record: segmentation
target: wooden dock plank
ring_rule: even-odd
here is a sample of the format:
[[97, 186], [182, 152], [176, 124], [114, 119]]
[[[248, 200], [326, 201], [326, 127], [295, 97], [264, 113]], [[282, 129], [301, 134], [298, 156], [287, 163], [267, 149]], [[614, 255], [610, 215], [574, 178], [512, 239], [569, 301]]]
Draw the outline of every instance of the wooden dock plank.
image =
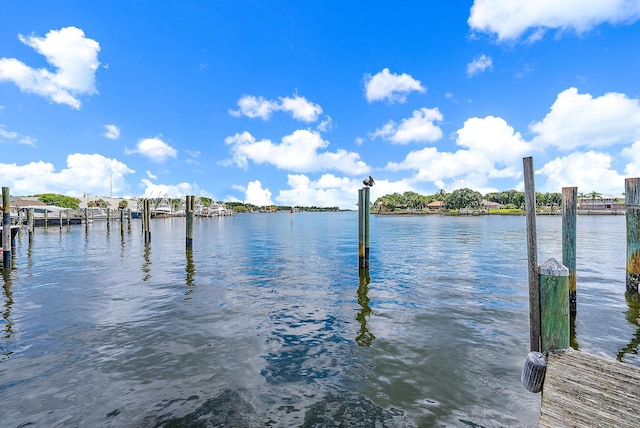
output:
[[541, 412], [539, 422], [540, 427], [636, 427], [640, 426], [640, 368], [612, 360], [576, 351], [569, 350], [549, 354], [542, 394]]

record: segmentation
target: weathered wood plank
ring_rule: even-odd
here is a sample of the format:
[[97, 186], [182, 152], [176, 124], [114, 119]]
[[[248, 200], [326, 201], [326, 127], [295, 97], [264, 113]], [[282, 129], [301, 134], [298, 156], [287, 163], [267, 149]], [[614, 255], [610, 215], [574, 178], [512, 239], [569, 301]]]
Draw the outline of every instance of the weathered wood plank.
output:
[[638, 427], [640, 423], [640, 369], [620, 362], [576, 351], [569, 350], [549, 354], [542, 396], [541, 413], [539, 421], [539, 427]]

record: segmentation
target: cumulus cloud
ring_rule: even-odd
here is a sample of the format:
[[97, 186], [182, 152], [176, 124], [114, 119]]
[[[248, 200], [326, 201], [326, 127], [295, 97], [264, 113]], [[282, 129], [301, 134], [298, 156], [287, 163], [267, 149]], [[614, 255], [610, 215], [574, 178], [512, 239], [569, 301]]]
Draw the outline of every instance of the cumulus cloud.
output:
[[493, 67], [492, 58], [484, 54], [483, 55], [475, 57], [471, 63], [467, 64], [467, 76], [471, 77], [478, 73], [483, 72], [487, 70], [492, 70]]
[[624, 156], [631, 161], [626, 165], [625, 170], [625, 174], [629, 177], [640, 177], [640, 141], [637, 141], [631, 146], [623, 149], [621, 153], [623, 157]]
[[153, 138], [141, 139], [134, 150], [125, 149], [125, 154], [139, 154], [154, 162], [161, 163], [165, 161], [169, 158], [177, 158], [177, 151], [166, 143], [162, 141], [159, 137]]
[[392, 73], [385, 67], [382, 71], [372, 76], [367, 74], [364, 76], [365, 86], [365, 96], [368, 102], [387, 100], [392, 103], [396, 102], [400, 103], [404, 103], [408, 94], [412, 92], [426, 92], [426, 88], [422, 85], [420, 81], [405, 73], [400, 75]]
[[562, 1], [552, 0], [475, 0], [467, 22], [472, 29], [480, 32], [496, 34], [499, 41], [516, 40], [529, 32], [529, 40], [534, 41], [542, 37], [543, 32], [547, 29], [572, 30], [578, 33], [584, 33], [605, 22], [613, 24], [628, 23], [634, 22], [640, 18], [640, 3], [636, 0], [566, 0]]
[[116, 125], [110, 124], [106, 124], [108, 125], [104, 125], [105, 131], [104, 135], [106, 138], [115, 140], [119, 138], [120, 136], [120, 130]]
[[4, 125], [0, 124], [0, 143], [15, 143], [24, 145], [35, 146], [36, 139], [28, 136], [21, 135], [14, 131], [7, 131]]
[[44, 37], [18, 35], [20, 41], [45, 57], [47, 62], [54, 67], [55, 72], [42, 68], [33, 68], [14, 58], [0, 58], [0, 81], [6, 81], [14, 83], [21, 91], [42, 96], [56, 103], [68, 105], [75, 109], [81, 109], [81, 103], [77, 96], [96, 94], [95, 73], [99, 66], [98, 55], [100, 48], [99, 43], [93, 39], [87, 38], [81, 29], [74, 27], [66, 27], [59, 30], [52, 30]]
[[559, 157], [547, 163], [535, 173], [545, 178], [540, 187], [544, 191], [559, 191], [562, 187], [577, 186], [581, 192], [585, 193], [595, 190], [602, 193], [614, 195], [620, 195], [624, 187], [624, 177], [611, 167], [612, 159], [610, 154], [589, 151], [585, 153], [579, 152], [572, 153], [564, 157]]
[[602, 148], [621, 143], [629, 143], [640, 138], [640, 105], [637, 99], [631, 99], [620, 93], [608, 93], [595, 99], [589, 94], [580, 94], [577, 89], [572, 87], [560, 93], [552, 106], [550, 111], [542, 121], [531, 123], [530, 130], [537, 135], [532, 140], [533, 145], [541, 147], [553, 147], [563, 150], [573, 150], [580, 147], [585, 148]]
[[85, 193], [107, 195], [111, 184], [113, 192], [122, 193], [128, 189], [124, 176], [136, 172], [123, 163], [115, 159], [110, 159], [98, 154], [83, 154], [77, 153], [68, 155], [66, 168], [56, 172], [55, 165], [42, 161], [29, 163], [24, 165], [10, 164], [0, 164], [0, 182], [5, 183], [10, 187], [13, 194], [24, 195], [40, 193], [56, 193], [74, 196], [79, 196]]
[[395, 144], [407, 144], [413, 142], [431, 142], [439, 140], [442, 136], [442, 130], [434, 122], [441, 122], [443, 117], [438, 108], [430, 109], [426, 108], [422, 108], [414, 111], [412, 117], [403, 119], [399, 125], [392, 121], [387, 122], [383, 127], [370, 134], [370, 138], [381, 138], [389, 141]]
[[264, 99], [262, 96], [258, 97], [247, 95], [239, 99], [237, 103], [239, 110], [228, 110], [231, 115], [237, 117], [245, 116], [251, 118], [259, 118], [267, 121], [275, 111], [283, 111], [291, 114], [294, 119], [306, 122], [316, 122], [323, 111], [322, 107], [307, 100], [303, 97], [296, 95], [292, 97], [280, 97], [277, 101]]
[[416, 174], [413, 178], [417, 183], [424, 182], [432, 183], [437, 187], [446, 188], [472, 187], [478, 190], [483, 189], [489, 189], [488, 182], [493, 178], [518, 178], [521, 174], [521, 157], [530, 150], [529, 144], [524, 141], [521, 135], [517, 132], [502, 118], [489, 116], [484, 118], [471, 118], [466, 121], [462, 128], [458, 130], [456, 144], [462, 148], [454, 152], [440, 152], [436, 147], [427, 147], [421, 150], [411, 151], [401, 163], [389, 162], [385, 168], [390, 171], [415, 170]]
[[[310, 179], [306, 174], [289, 174], [287, 182], [289, 189], [280, 190], [276, 199], [279, 204], [295, 206], [300, 205], [307, 206], [338, 207], [342, 209], [355, 209], [357, 201], [358, 190], [363, 186], [361, 178], [341, 177], [328, 173], [315, 180]], [[404, 192], [412, 189], [411, 183], [406, 180], [392, 182], [380, 178], [371, 189], [371, 202], [375, 201], [378, 197], [395, 192]]]
[[312, 172], [326, 170], [334, 170], [352, 174], [361, 174], [369, 172], [369, 167], [360, 158], [359, 154], [340, 149], [335, 152], [323, 151], [330, 143], [322, 138], [318, 132], [307, 130], [298, 130], [282, 138], [281, 144], [274, 143], [269, 140], [262, 140], [258, 141], [247, 131], [225, 138], [225, 143], [231, 146], [232, 158], [222, 163], [227, 166], [232, 165], [247, 169], [249, 161], [259, 164], [270, 164], [282, 169], [298, 172]]
[[245, 202], [258, 206], [266, 206], [273, 205], [271, 198], [272, 194], [270, 190], [262, 187], [262, 183], [258, 180], [256, 180], [248, 183], [245, 193]]

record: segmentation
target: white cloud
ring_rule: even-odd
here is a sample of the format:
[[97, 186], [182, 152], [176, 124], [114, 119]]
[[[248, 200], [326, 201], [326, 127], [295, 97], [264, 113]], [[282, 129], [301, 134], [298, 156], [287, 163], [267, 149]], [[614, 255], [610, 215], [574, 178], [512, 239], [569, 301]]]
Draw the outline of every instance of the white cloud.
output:
[[532, 141], [533, 145], [543, 147], [556, 147], [562, 150], [573, 150], [580, 147], [589, 148], [601, 148], [620, 143], [628, 143], [640, 138], [640, 105], [637, 99], [631, 99], [620, 93], [608, 93], [600, 97], [594, 98], [589, 94], [579, 94], [577, 88], [569, 88], [559, 94], [550, 111], [543, 120], [530, 124], [530, 130], [537, 134]]
[[309, 101], [302, 97], [295, 95], [292, 97], [280, 97], [279, 101], [267, 100], [262, 97], [258, 97], [247, 95], [239, 99], [237, 103], [239, 110], [228, 110], [231, 115], [237, 117], [246, 116], [250, 118], [260, 118], [267, 121], [274, 112], [281, 111], [290, 113], [294, 119], [306, 122], [316, 122], [324, 110], [320, 106]]
[[7, 131], [4, 125], [0, 125], [0, 143], [6, 142], [32, 146], [35, 146], [36, 139], [28, 136], [21, 135], [14, 131]]
[[389, 68], [385, 68], [382, 71], [372, 76], [368, 74], [364, 76], [365, 86], [365, 96], [368, 102], [387, 100], [392, 103], [395, 102], [404, 103], [408, 94], [415, 91], [423, 93], [427, 91], [422, 85], [420, 81], [405, 73], [400, 75], [389, 72]]
[[334, 170], [352, 174], [361, 174], [369, 172], [369, 168], [360, 158], [359, 154], [340, 149], [335, 152], [321, 151], [329, 145], [328, 141], [322, 139], [318, 131], [298, 130], [282, 138], [281, 144], [275, 144], [268, 140], [257, 141], [249, 132], [244, 132], [225, 139], [226, 144], [231, 146], [232, 159], [222, 162], [227, 166], [234, 164], [239, 167], [247, 169], [249, 160], [257, 164], [270, 164], [282, 169], [298, 172], [311, 172], [325, 170]]
[[630, 160], [630, 163], [627, 164], [625, 168], [625, 174], [629, 177], [640, 177], [640, 141], [637, 141], [631, 146], [623, 149], [621, 153], [622, 155]]
[[[318, 179], [314, 181], [304, 174], [289, 174], [287, 183], [290, 189], [280, 190], [276, 199], [279, 204], [294, 206], [298, 205], [305, 206], [338, 207], [342, 209], [355, 209], [358, 197], [358, 189], [362, 188], [362, 178], [341, 177], [331, 174], [324, 174]], [[411, 190], [411, 185], [405, 180], [393, 182], [381, 179], [376, 181], [375, 186], [371, 188], [371, 202], [375, 201], [378, 197], [391, 193]]]
[[108, 125], [104, 125], [105, 131], [104, 136], [109, 139], [117, 140], [120, 136], [120, 130], [116, 125], [110, 124], [106, 124]]
[[264, 189], [261, 182], [258, 180], [256, 180], [248, 183], [245, 194], [245, 202], [258, 206], [264, 206], [273, 205], [271, 198], [272, 192], [268, 189]]
[[438, 108], [430, 109], [426, 108], [422, 108], [414, 111], [412, 117], [405, 119], [404, 118], [398, 126], [394, 121], [389, 121], [381, 128], [370, 134], [371, 139], [379, 137], [397, 144], [405, 144], [413, 142], [431, 142], [439, 140], [442, 136], [442, 130], [434, 123], [443, 121], [443, 117]]
[[324, 120], [319, 123], [316, 127], [317, 130], [321, 132], [325, 132], [329, 131], [333, 129], [334, 125], [333, 119], [329, 116], [326, 116]]
[[147, 170], [146, 173], [147, 177], [154, 180], [157, 180], [158, 177], [151, 172], [152, 171]]
[[488, 70], [492, 70], [493, 67], [492, 58], [484, 54], [483, 55], [475, 57], [472, 62], [467, 64], [467, 76], [471, 77], [476, 74]]
[[573, 30], [577, 33], [583, 33], [590, 30], [596, 26], [606, 22], [614, 24], [635, 22], [640, 16], [640, 2], [636, 0], [539, 0], [535, 1], [527, 0], [475, 0], [468, 21], [469, 26], [474, 30], [487, 33], [495, 33], [500, 41], [507, 40], [515, 40], [521, 38], [526, 32], [531, 30], [530, 42], [540, 39], [545, 29]]
[[165, 197], [170, 198], [180, 198], [189, 195], [207, 196], [206, 193], [201, 190], [197, 184], [182, 182], [175, 185], [156, 184], [147, 179], [141, 179], [141, 185], [144, 189], [143, 193], [143, 197], [148, 198], [161, 198]]
[[125, 149], [125, 154], [132, 154], [137, 153], [151, 160], [151, 161], [160, 163], [166, 161], [169, 157], [176, 158], [177, 156], [177, 151], [166, 143], [162, 141], [158, 136], [154, 138], [141, 139], [134, 150]]
[[99, 43], [92, 39], [86, 38], [83, 31], [75, 27], [66, 27], [59, 30], [52, 30], [43, 38], [32, 36], [26, 37], [19, 34], [19, 40], [45, 57], [48, 63], [55, 68], [55, 73], [43, 68], [38, 69], [32, 68], [15, 58], [0, 58], [0, 81], [7, 81], [12, 82], [24, 92], [37, 94], [60, 104], [66, 104], [75, 109], [80, 109], [81, 103], [76, 96], [85, 94], [90, 95], [97, 93], [95, 85], [95, 73], [99, 66], [98, 54], [100, 47]]
[[33, 162], [24, 165], [10, 164], [0, 164], [0, 182], [5, 183], [10, 186], [12, 194], [21, 195], [27, 195], [39, 193], [58, 193], [73, 196], [79, 196], [85, 193], [107, 195], [111, 184], [113, 192], [122, 194], [128, 187], [125, 180], [125, 176], [135, 172], [123, 163], [114, 159], [110, 159], [98, 154], [84, 154], [76, 153], [67, 156], [67, 167], [57, 172], [53, 164], [46, 162]]
[[612, 159], [609, 154], [590, 151], [585, 153], [579, 152], [572, 153], [564, 157], [557, 158], [547, 163], [535, 173], [547, 178], [540, 186], [540, 191], [559, 191], [562, 187], [577, 186], [580, 193], [587, 193], [592, 191], [619, 196], [624, 190], [624, 177], [610, 167]]
[[470, 187], [477, 190], [484, 189], [489, 189], [489, 183], [491, 178], [518, 178], [521, 174], [521, 157], [529, 151], [530, 147], [522, 138], [504, 119], [490, 116], [483, 118], [470, 118], [465, 122], [463, 127], [457, 131], [458, 137], [455, 144], [463, 148], [454, 152], [440, 152], [436, 147], [427, 147], [421, 150], [410, 152], [401, 163], [389, 162], [386, 169], [392, 171], [413, 170], [417, 171], [412, 180], [416, 183], [426, 182], [433, 183], [436, 187], [453, 189], [461, 187]]

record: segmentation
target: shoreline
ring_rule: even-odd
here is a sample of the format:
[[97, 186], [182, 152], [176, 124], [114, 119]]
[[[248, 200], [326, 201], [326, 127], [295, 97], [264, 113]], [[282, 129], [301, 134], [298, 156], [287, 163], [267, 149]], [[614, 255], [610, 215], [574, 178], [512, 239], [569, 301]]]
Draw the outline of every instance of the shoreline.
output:
[[[371, 212], [372, 215], [389, 216], [429, 216], [433, 215], [448, 216], [483, 216], [487, 215], [492, 216], [498, 215], [515, 216], [525, 216], [526, 211], [500, 212], [475, 211], [469, 210], [462, 212], [444, 212], [414, 211]], [[612, 215], [624, 215], [626, 214], [625, 210], [576, 210], [577, 215], [591, 216]], [[536, 215], [543, 216], [563, 216], [561, 211], [556, 212], [536, 212]]]

